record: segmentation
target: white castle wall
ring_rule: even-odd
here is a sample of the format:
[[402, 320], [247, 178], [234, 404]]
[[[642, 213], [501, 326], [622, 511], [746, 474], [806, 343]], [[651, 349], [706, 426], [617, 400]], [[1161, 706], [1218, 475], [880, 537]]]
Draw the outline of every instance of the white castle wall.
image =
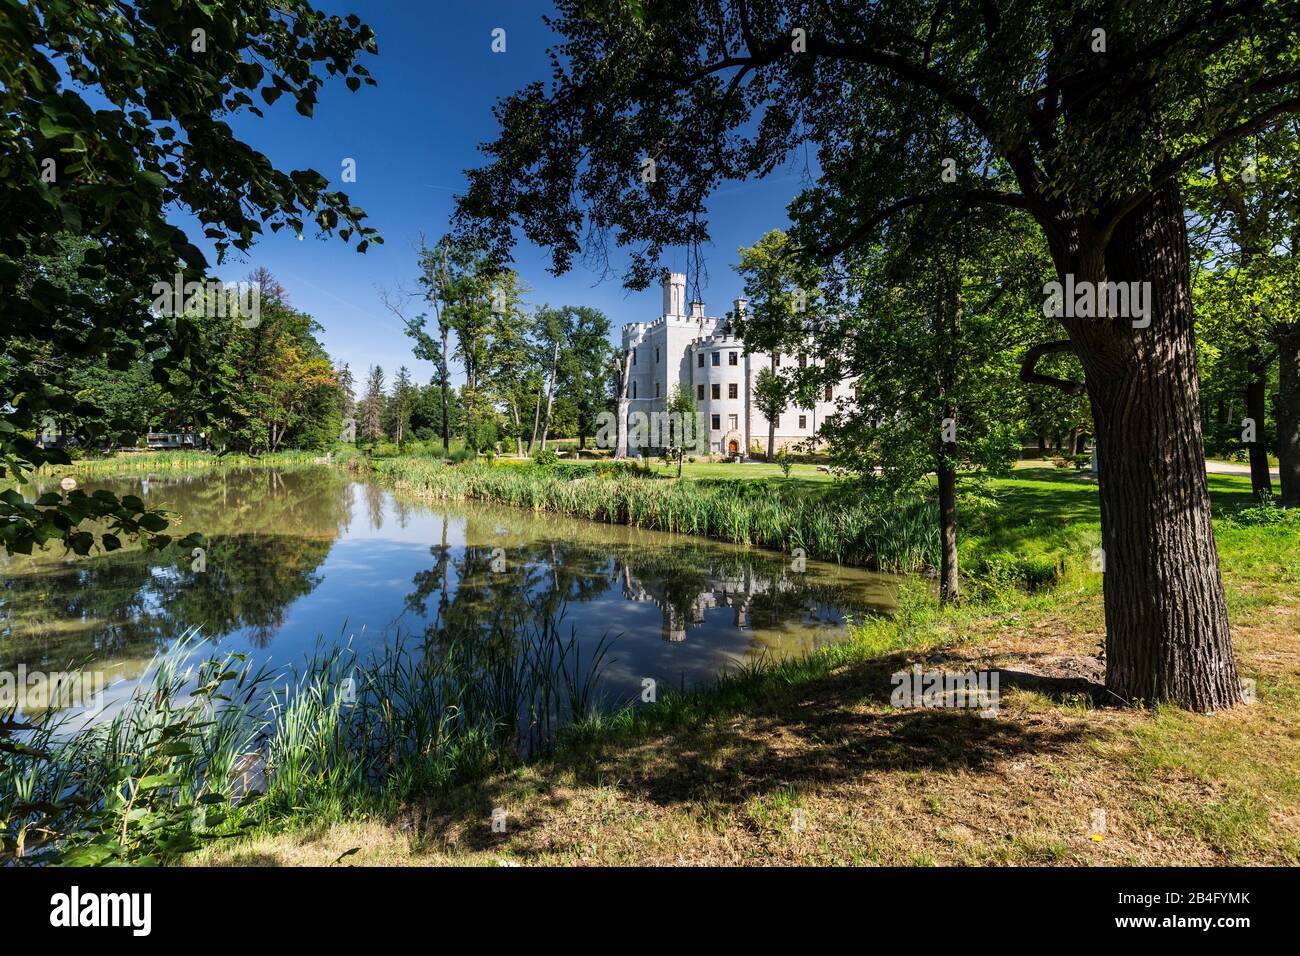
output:
[[[629, 414], [664, 411], [678, 383], [685, 385], [705, 419], [707, 453], [749, 452], [756, 443], [763, 452], [767, 451], [768, 423], [753, 401], [753, 387], [760, 370], [772, 366], [770, 353], [747, 354], [742, 339], [727, 332], [727, 318], [705, 316], [703, 303], [685, 304], [685, 275], [669, 272], [663, 282], [663, 315], [647, 323], [625, 323], [622, 334], [623, 350], [635, 353], [629, 382]], [[805, 442], [814, 436], [826, 417], [835, 411], [835, 400], [848, 394], [848, 385], [833, 386], [830, 402], [820, 392], [813, 408], [788, 407], [778, 418], [775, 441], [777, 447]], [[799, 364], [798, 356], [781, 355], [780, 369]], [[732, 312], [745, 310], [743, 298], [734, 302]]]

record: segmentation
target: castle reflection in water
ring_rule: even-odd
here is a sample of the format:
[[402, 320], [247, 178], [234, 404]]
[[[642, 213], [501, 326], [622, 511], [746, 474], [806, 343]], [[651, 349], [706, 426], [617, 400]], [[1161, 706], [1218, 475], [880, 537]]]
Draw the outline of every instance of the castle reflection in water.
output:
[[832, 598], [841, 607], [855, 603], [834, 584], [816, 583], [806, 575], [784, 571], [779, 564], [765, 573], [752, 566], [719, 574], [689, 575], [691, 580], [685, 581], [672, 576], [639, 574], [628, 562], [616, 561], [615, 569], [624, 597], [632, 602], [653, 602], [661, 611], [661, 636], [666, 642], [684, 642], [689, 628], [704, 625], [707, 610], [729, 608], [732, 613], [731, 626], [738, 630], [751, 629], [757, 617], [762, 626], [773, 626], [798, 620], [806, 624], [841, 624], [844, 618], [827, 599]]

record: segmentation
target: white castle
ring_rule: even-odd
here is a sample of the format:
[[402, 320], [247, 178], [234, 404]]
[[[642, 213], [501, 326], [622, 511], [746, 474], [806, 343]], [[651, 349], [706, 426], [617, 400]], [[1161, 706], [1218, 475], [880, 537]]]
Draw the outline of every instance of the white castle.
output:
[[[753, 389], [762, 368], [780, 369], [809, 361], [808, 357], [747, 351], [742, 340], [732, 332], [728, 317], [706, 317], [702, 301], [685, 304], [686, 276], [680, 273], [666, 273], [663, 282], [663, 315], [649, 323], [625, 323], [622, 333], [623, 352], [630, 355], [631, 366], [627, 392], [630, 429], [633, 414], [663, 412], [679, 384], [686, 386], [703, 417], [708, 454], [747, 454], [756, 446], [766, 453], [769, 423], [754, 401]], [[851, 392], [852, 385], [823, 386], [812, 408], [787, 407], [775, 420], [775, 444], [776, 448], [810, 441], [826, 418], [836, 410], [836, 400]], [[748, 302], [741, 297], [733, 301], [733, 315], [743, 316]]]

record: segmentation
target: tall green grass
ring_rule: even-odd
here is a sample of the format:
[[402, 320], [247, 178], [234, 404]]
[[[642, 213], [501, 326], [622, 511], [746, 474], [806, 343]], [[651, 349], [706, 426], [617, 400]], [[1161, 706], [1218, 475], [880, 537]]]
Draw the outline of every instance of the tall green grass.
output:
[[393, 459], [373, 462], [373, 473], [395, 488], [421, 497], [456, 500], [476, 499], [592, 520], [709, 537], [737, 544], [755, 545], [788, 552], [802, 547], [807, 557], [905, 572], [937, 566], [939, 540], [934, 508], [919, 496], [889, 505], [867, 501], [840, 488], [830, 487], [820, 493], [782, 489], [778, 482], [711, 480], [679, 482], [646, 477], [625, 471], [571, 466], [562, 469], [476, 464], [449, 466], [433, 460]]
[[596, 692], [608, 644], [602, 640], [588, 658], [581, 657], [575, 635], [561, 636], [559, 615], [517, 632], [499, 628], [485, 638], [414, 645], [399, 641], [363, 662], [350, 647], [320, 652], [298, 672], [278, 674], [248, 666], [239, 655], [197, 661], [200, 646], [188, 635], [155, 661], [126, 704], [110, 719], [76, 728], [54, 710], [21, 720], [11, 708], [0, 716], [0, 863], [164, 863], [215, 839], [236, 836], [249, 827], [279, 828], [298, 818], [325, 820], [359, 811], [388, 809], [412, 799], [436, 794], [552, 748], [565, 727], [604, 708]]

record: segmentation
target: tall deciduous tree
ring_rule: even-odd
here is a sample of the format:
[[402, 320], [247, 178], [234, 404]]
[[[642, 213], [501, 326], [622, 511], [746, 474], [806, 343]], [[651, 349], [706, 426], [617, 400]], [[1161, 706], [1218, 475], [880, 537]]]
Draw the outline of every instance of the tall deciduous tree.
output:
[[768, 425], [766, 456], [769, 462], [774, 461], [775, 451], [775, 432], [778, 419], [787, 406], [788, 400], [787, 387], [773, 364], [760, 369], [755, 379], [753, 394], [754, 405], [767, 421]]
[[573, 406], [577, 434], [580, 448], [584, 448], [587, 437], [594, 436], [599, 428], [598, 416], [608, 408], [607, 370], [614, 352], [608, 340], [610, 324], [606, 315], [598, 309], [582, 306], [573, 308], [573, 319], [569, 331], [569, 349], [562, 359], [560, 371], [562, 391]]
[[836, 458], [853, 470], [870, 496], [907, 495], [933, 475], [939, 532], [939, 593], [942, 604], [960, 597], [957, 506], [959, 486], [1007, 471], [1017, 455], [1023, 415], [1016, 405], [1020, 353], [1038, 323], [1024, 327], [1020, 317], [1035, 310], [1044, 275], [1051, 268], [1041, 244], [1024, 235], [1031, 225], [1021, 214], [1019, 228], [1002, 223], [1006, 216], [962, 215], [950, 208], [925, 215], [915, 210], [894, 220], [882, 244], [848, 258], [848, 276], [828, 286], [814, 324], [832, 326], [841, 346], [793, 373], [796, 394], [847, 379], [854, 383], [852, 398], [843, 397], [821, 430]]
[[782, 230], [772, 230], [751, 246], [741, 249], [738, 270], [743, 277], [749, 304], [748, 314], [733, 316], [730, 321], [750, 352], [768, 352], [770, 367], [761, 370], [756, 378], [754, 393], [755, 404], [768, 422], [767, 460], [772, 462], [775, 451], [775, 422], [788, 404], [787, 388], [777, 370], [777, 354], [804, 352], [814, 335], [809, 318], [817, 313], [823, 271], [799, 255], [796, 246]]
[[1300, 319], [1295, 312], [1296, 291], [1300, 288], [1300, 258], [1295, 250], [1300, 237], [1300, 200], [1294, 184], [1296, 166], [1300, 161], [1300, 120], [1291, 117], [1252, 137], [1222, 144], [1204, 165], [1186, 175], [1186, 191], [1193, 214], [1193, 236], [1200, 255], [1196, 277], [1200, 330], [1219, 354], [1219, 367], [1239, 391], [1245, 418], [1228, 424], [1239, 448], [1244, 442], [1250, 460], [1252, 488], [1257, 495], [1271, 494], [1272, 486], [1268, 459], [1267, 394], [1270, 367], [1277, 358], [1279, 386], [1274, 405], [1283, 505], [1300, 506], [1300, 388], [1281, 388], [1285, 368], [1294, 368], [1300, 355]]

